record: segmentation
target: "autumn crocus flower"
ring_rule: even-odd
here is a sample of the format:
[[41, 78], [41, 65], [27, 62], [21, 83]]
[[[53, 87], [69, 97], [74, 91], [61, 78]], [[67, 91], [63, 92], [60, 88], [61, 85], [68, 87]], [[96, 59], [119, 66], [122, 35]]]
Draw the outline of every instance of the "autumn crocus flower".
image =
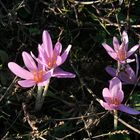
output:
[[[127, 84], [132, 84], [130, 85], [136, 84], [137, 80], [137, 73], [133, 72], [135, 71], [129, 66], [131, 65], [128, 65], [124, 68], [125, 69], [119, 72], [117, 77], [123, 82], [121, 83], [126, 85]], [[106, 70], [107, 73], [113, 77], [115, 77], [117, 72], [117, 69], [114, 68], [110, 66], [107, 66], [105, 70]], [[139, 83], [138, 84], [139, 86]]]
[[39, 86], [45, 86], [48, 82], [52, 74], [52, 70], [46, 72], [41, 65], [37, 66], [32, 57], [27, 52], [23, 52], [22, 54], [23, 60], [25, 65], [28, 70], [27, 70], [23, 68], [17, 64], [13, 62], [9, 62], [8, 65], [9, 69], [16, 75], [21, 78], [25, 80], [22, 80], [18, 81], [18, 84], [23, 87], [31, 87], [36, 85]]
[[124, 98], [124, 92], [122, 90], [122, 84], [120, 80], [116, 77], [115, 77], [111, 80], [110, 81], [109, 88], [104, 88], [102, 93], [104, 98], [105, 102], [101, 100], [100, 103], [106, 110], [119, 110], [125, 112], [129, 114], [131, 114], [135, 115], [140, 114], [140, 112], [129, 107], [123, 104], [122, 103], [122, 102]]
[[114, 49], [113, 49], [108, 45], [105, 43], [102, 44], [104, 48], [105, 48], [108, 54], [114, 59], [121, 63], [125, 63], [125, 62], [129, 63], [133, 61], [133, 60], [128, 59], [139, 47], [139, 45], [137, 45], [133, 46], [128, 52], [128, 42], [129, 42], [127, 33], [125, 32], [127, 31], [123, 31], [122, 36], [122, 42], [120, 46], [118, 39], [115, 37], [113, 37], [113, 43]]
[[48, 32], [47, 31], [43, 31], [43, 33], [42, 38], [43, 42], [42, 44], [38, 46], [38, 49], [39, 55], [37, 59], [32, 53], [32, 56], [40, 63], [45, 66], [47, 70], [54, 69], [52, 77], [53, 75], [53, 77], [62, 78], [74, 78], [75, 76], [75, 74], [68, 72], [65, 71], [60, 68], [59, 66], [63, 64], [67, 58], [68, 55], [71, 48], [71, 45], [68, 46], [65, 51], [61, 54], [62, 50], [62, 46], [60, 42], [57, 42], [55, 45], [54, 50], [53, 48], [52, 41], [50, 36]]

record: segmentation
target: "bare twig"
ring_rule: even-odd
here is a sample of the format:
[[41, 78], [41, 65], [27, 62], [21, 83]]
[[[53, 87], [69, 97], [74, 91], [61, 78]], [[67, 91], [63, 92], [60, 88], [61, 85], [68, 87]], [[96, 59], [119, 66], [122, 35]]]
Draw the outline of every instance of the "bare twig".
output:
[[129, 134], [128, 130], [119, 130], [117, 131], [111, 132], [99, 135], [95, 136], [92, 137], [92, 139], [103, 137], [110, 135], [123, 134]]
[[139, 134], [140, 134], [140, 130], [137, 129], [131, 125], [127, 123], [123, 120], [117, 117], [115, 118], [118, 119], [119, 123], [120, 122], [128, 128]]
[[17, 78], [17, 75], [13, 80], [12, 82], [3, 95], [0, 99], [0, 103], [9, 91], [14, 85]]

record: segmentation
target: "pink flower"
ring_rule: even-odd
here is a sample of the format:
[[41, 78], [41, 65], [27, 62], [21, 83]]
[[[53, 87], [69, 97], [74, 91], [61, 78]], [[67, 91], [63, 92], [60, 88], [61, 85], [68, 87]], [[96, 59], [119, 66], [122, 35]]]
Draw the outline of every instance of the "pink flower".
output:
[[[135, 71], [129, 66], [131, 65], [127, 65], [125, 69], [119, 72], [117, 77], [122, 81], [122, 83], [126, 85], [127, 84], [132, 84], [132, 85], [136, 83], [137, 81], [137, 73], [133, 72]], [[106, 70], [107, 73], [113, 77], [115, 77], [117, 72], [117, 69], [113, 68], [114, 67], [107, 66], [105, 70]]]
[[14, 74], [23, 79], [24, 79], [26, 80], [22, 80], [18, 81], [18, 84], [23, 87], [31, 87], [36, 85], [40, 86], [44, 86], [49, 82], [49, 78], [50, 78], [52, 74], [52, 70], [48, 71], [45, 71], [41, 65], [40, 64], [37, 68], [37, 66], [33, 59], [27, 52], [23, 52], [22, 55], [24, 63], [28, 70], [25, 69], [21, 67], [15, 63], [13, 62], [9, 62], [8, 65], [9, 68]]
[[109, 55], [114, 59], [120, 62], [121, 63], [125, 63], [125, 62], [129, 63], [133, 61], [133, 60], [128, 59], [139, 47], [139, 45], [137, 45], [133, 46], [128, 52], [128, 42], [129, 42], [127, 33], [125, 32], [127, 31], [123, 31], [122, 36], [122, 43], [120, 46], [118, 39], [115, 37], [113, 37], [113, 43], [114, 49], [113, 49], [108, 45], [105, 43], [102, 44], [103, 46], [106, 50]]
[[60, 42], [57, 42], [55, 45], [54, 50], [53, 48], [52, 41], [50, 36], [48, 32], [47, 31], [43, 31], [43, 33], [42, 38], [43, 42], [42, 44], [38, 46], [38, 50], [39, 54], [38, 58], [35, 58], [35, 57], [32, 53], [32, 56], [41, 64], [45, 66], [47, 70], [54, 69], [52, 77], [53, 75], [53, 77], [62, 78], [75, 78], [75, 74], [68, 72], [65, 71], [58, 67], [61, 65], [66, 61], [68, 55], [71, 48], [71, 45], [69, 45], [65, 51], [61, 54], [62, 50], [62, 46]]
[[124, 92], [122, 90], [122, 84], [120, 80], [116, 77], [115, 77], [111, 80], [110, 81], [109, 90], [108, 88], [104, 88], [102, 93], [104, 98], [105, 102], [101, 100], [100, 103], [106, 110], [118, 110], [131, 114], [135, 115], [140, 114], [140, 112], [129, 107], [122, 104], [122, 102], [124, 98]]

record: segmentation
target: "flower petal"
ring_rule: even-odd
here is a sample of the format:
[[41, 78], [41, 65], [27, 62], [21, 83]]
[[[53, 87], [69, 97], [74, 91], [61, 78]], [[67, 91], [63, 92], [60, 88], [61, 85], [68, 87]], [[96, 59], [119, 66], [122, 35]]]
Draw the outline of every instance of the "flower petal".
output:
[[105, 108], [107, 110], [115, 110], [112, 108], [111, 107], [108, 103], [104, 102], [101, 100], [100, 101], [101, 106]]
[[62, 50], [62, 44], [59, 42], [58, 41], [55, 45], [54, 50], [54, 54], [56, 55], [60, 55], [60, 54]]
[[47, 79], [46, 81], [41, 82], [36, 85], [39, 86], [45, 86], [50, 83], [48, 82], [51, 80]]
[[42, 44], [46, 52], [48, 57], [52, 57], [53, 53], [52, 41], [49, 33], [47, 32], [49, 31], [43, 31], [43, 37], [42, 35], [43, 44]]
[[61, 56], [57, 56], [56, 63], [54, 67], [57, 67], [62, 64], [62, 60]]
[[29, 80], [24, 80], [18, 81], [18, 84], [23, 87], [27, 88], [32, 87], [37, 84], [36, 83], [34, 80], [31, 80], [27, 79]]
[[8, 65], [9, 69], [16, 75], [21, 78], [26, 79], [33, 79], [33, 77], [32, 73], [31, 73], [28, 71], [24, 69], [15, 63], [13, 62], [9, 62]]
[[[38, 47], [39, 52], [38, 59], [31, 51], [31, 56], [37, 61], [38, 65], [38, 70], [42, 70], [43, 69], [44, 70], [46, 66], [47, 68], [46, 60], [45, 62], [45, 57], [44, 56], [46, 55], [42, 54], [45, 52], [41, 51], [43, 52], [40, 51], [41, 49], [40, 50], [41, 46]], [[48, 59], [47, 58], [47, 60], [48, 60]]]
[[132, 47], [127, 53], [127, 57], [131, 56], [139, 47], [139, 45], [136, 45]]
[[117, 76], [116, 75], [116, 69], [109, 66], [108, 65], [105, 69], [107, 73], [113, 77]]
[[136, 115], [140, 114], [140, 111], [138, 111], [134, 109], [127, 106], [121, 104], [118, 108], [118, 110], [122, 111], [129, 114]]
[[125, 61], [124, 64], [127, 63], [127, 64], [133, 62], [135, 62], [135, 59], [126, 59], [126, 63]]
[[49, 79], [50, 79], [53, 74], [54, 69], [52, 69], [48, 71], [43, 75], [43, 81], [45, 81]]
[[115, 51], [108, 45], [105, 43], [102, 44], [105, 49], [110, 56], [114, 59], [117, 60], [117, 55]]
[[103, 97], [106, 102], [110, 104], [113, 103], [111, 102], [112, 98], [111, 94], [108, 88], [104, 88], [102, 92]]
[[123, 91], [122, 90], [122, 84], [120, 80], [116, 77], [115, 77], [111, 80], [110, 81], [109, 89], [112, 97], [113, 98], [116, 100], [116, 98], [118, 102], [121, 103], [123, 101], [124, 95]]
[[131, 65], [127, 65], [127, 68], [125, 70], [128, 75], [127, 74], [128, 79], [132, 82], [136, 82], [137, 78], [135, 73], [134, 70], [129, 66]]
[[113, 37], [113, 42], [114, 50], [117, 52], [119, 49], [120, 45], [118, 39], [115, 37]]
[[23, 52], [22, 55], [25, 66], [29, 69], [28, 70], [32, 72], [33, 71], [37, 70], [37, 67], [32, 57], [31, 58], [31, 54], [30, 56], [27, 52]]
[[52, 69], [48, 71], [43, 75], [43, 79], [41, 83], [40, 81], [38, 84], [38, 86], [45, 86], [49, 83], [51, 76], [52, 78], [53, 73], [53, 69]]
[[64, 63], [68, 56], [70, 50], [72, 46], [70, 45], [69, 44], [66, 50], [65, 50], [61, 56], [62, 60], [62, 63], [60, 64]]
[[76, 75], [72, 73], [68, 72], [65, 71], [60, 68], [55, 68], [53, 75], [53, 77], [62, 78], [75, 78]]
[[128, 36], [126, 31], [123, 31], [122, 36], [122, 41], [123, 41], [125, 45], [125, 49], [127, 52], [128, 48], [128, 43], [129, 41]]

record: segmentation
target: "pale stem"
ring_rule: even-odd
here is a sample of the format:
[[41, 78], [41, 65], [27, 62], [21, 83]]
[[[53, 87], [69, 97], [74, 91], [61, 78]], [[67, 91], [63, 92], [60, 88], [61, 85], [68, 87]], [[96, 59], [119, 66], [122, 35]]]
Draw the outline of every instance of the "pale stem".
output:
[[118, 76], [120, 71], [121, 65], [119, 61], [117, 63], [117, 69], [116, 76]]
[[[44, 102], [45, 97], [47, 93], [50, 80], [49, 78], [48, 84], [44, 87], [41, 88], [41, 91], [39, 88], [38, 90], [36, 102], [35, 107], [35, 111], [39, 111], [41, 109]], [[44, 89], [44, 90], [43, 91], [43, 89]]]
[[117, 130], [118, 124], [118, 111], [116, 110], [114, 110], [114, 130]]
[[39, 107], [41, 103], [40, 104], [41, 101], [43, 89], [44, 87], [43, 86], [41, 87], [38, 86], [37, 94], [36, 98], [35, 107], [35, 111], [38, 111], [40, 107]]

